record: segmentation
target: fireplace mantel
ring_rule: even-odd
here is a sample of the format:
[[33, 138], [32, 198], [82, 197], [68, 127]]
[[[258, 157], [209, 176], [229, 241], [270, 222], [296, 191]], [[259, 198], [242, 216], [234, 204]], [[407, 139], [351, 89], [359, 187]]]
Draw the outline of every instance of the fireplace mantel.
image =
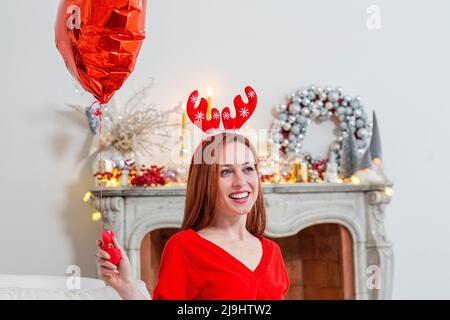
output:
[[[393, 185], [389, 184], [304, 183], [302, 184], [264, 184], [263, 188], [267, 210], [267, 225], [265, 235], [274, 238], [291, 236], [310, 226], [326, 223], [335, 223], [346, 227], [351, 235], [353, 242], [355, 281], [355, 299], [390, 299], [392, 291], [393, 259], [392, 245], [386, 234], [384, 225], [385, 207], [391, 200], [391, 193], [385, 191]], [[151, 187], [143, 188], [127, 187], [102, 189], [103, 225], [115, 232], [118, 240], [129, 256], [134, 276], [140, 279], [140, 248], [142, 240], [149, 232], [163, 228], [180, 228], [183, 219], [185, 186], [171, 186], [169, 187]], [[100, 209], [100, 188], [92, 191], [96, 197], [95, 208]], [[379, 277], [378, 288], [368, 285], [375, 273]]]

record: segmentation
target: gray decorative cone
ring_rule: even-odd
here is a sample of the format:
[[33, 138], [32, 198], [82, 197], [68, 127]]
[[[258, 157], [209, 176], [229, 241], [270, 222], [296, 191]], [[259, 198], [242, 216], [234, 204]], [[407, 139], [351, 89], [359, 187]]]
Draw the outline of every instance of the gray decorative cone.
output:
[[370, 143], [370, 151], [372, 159], [372, 160], [376, 158], [382, 160], [382, 154], [381, 143], [377, 118], [374, 110], [373, 113], [373, 120], [372, 135]]
[[372, 162], [371, 154], [370, 149], [370, 147], [368, 147], [362, 158], [359, 166], [359, 170], [362, 170], [371, 168]]
[[358, 151], [354, 134], [353, 132], [348, 133], [343, 142], [342, 148], [342, 152], [340, 164], [340, 170], [343, 178], [348, 178], [352, 177], [355, 172], [357, 171], [358, 167], [359, 158], [358, 157]]

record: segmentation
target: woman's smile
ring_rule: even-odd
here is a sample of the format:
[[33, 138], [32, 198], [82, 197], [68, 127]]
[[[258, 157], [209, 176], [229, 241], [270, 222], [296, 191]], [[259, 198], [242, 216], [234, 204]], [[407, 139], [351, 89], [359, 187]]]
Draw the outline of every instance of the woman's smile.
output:
[[248, 200], [250, 198], [251, 192], [249, 191], [245, 191], [245, 190], [243, 191], [237, 191], [230, 194], [229, 196], [233, 201], [234, 202], [238, 204], [245, 204]]

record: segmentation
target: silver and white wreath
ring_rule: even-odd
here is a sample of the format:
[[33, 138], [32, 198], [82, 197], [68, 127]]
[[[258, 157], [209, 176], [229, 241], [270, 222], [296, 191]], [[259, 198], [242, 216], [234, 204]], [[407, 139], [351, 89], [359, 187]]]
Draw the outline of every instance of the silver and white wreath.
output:
[[335, 141], [333, 141], [330, 147], [330, 157], [333, 153], [338, 164], [341, 156], [342, 143], [346, 135], [351, 132], [355, 135], [359, 158], [361, 157], [368, 145], [371, 133], [371, 123], [369, 123], [368, 118], [363, 105], [359, 96], [355, 97], [344, 95], [341, 88], [333, 88], [329, 87], [325, 88], [311, 86], [307, 88], [299, 90], [288, 95], [286, 104], [280, 104], [275, 107], [275, 114], [276, 118], [273, 122], [272, 127], [275, 131], [281, 133], [276, 135], [273, 143], [278, 145], [281, 151], [288, 156], [301, 156], [309, 153], [303, 149], [303, 141], [308, 128], [312, 121], [320, 122], [330, 120], [336, 122], [339, 132]]

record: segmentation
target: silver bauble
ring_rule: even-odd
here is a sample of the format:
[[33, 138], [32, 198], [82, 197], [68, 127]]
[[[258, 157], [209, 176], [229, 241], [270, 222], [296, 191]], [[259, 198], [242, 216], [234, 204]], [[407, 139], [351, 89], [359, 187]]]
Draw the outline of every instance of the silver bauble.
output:
[[292, 142], [288, 144], [288, 148], [291, 150], [294, 150], [296, 146], [296, 143]]
[[296, 95], [292, 98], [292, 102], [295, 103], [300, 103], [301, 101], [300, 97]]
[[312, 116], [313, 118], [317, 118], [319, 115], [320, 117], [321, 111], [317, 109], [314, 109], [313, 113], [312, 111]]
[[358, 108], [354, 110], [354, 116], [357, 117], [361, 117], [362, 113], [362, 109]]
[[289, 106], [289, 112], [294, 115], [299, 113], [301, 109], [300, 105], [297, 103], [291, 103]]
[[365, 120], [364, 120], [360, 118], [358, 118], [355, 123], [356, 127], [359, 128], [363, 128], [365, 125]]
[[340, 107], [336, 109], [336, 114], [339, 115], [344, 115], [346, 111], [346, 108], [342, 107]]
[[292, 133], [292, 131], [288, 136], [288, 140], [291, 142], [296, 140], [297, 139], [297, 135]]
[[291, 128], [291, 133], [295, 134], [293, 135], [298, 135], [300, 132], [300, 126], [298, 124], [294, 124]]
[[352, 99], [350, 102], [350, 106], [353, 108], [358, 108], [360, 105], [360, 103], [358, 99]]
[[326, 109], [331, 110], [333, 107], [333, 103], [329, 101], [328, 100], [325, 104]]
[[339, 98], [339, 92], [337, 91], [331, 91], [328, 95], [329, 100], [332, 102], [337, 102]]
[[340, 123], [340, 127], [342, 130], [346, 130], [348, 128], [348, 124], [346, 122], [342, 122]]
[[283, 123], [282, 127], [285, 131], [289, 131], [291, 128], [291, 124], [287, 122]]
[[305, 124], [306, 122], [306, 117], [302, 115], [297, 115], [296, 121], [301, 124]]
[[307, 108], [302, 108], [301, 110], [301, 114], [305, 116], [308, 116], [310, 114], [310, 110]]
[[284, 139], [281, 144], [283, 147], [287, 147], [289, 144], [289, 140], [288, 139]]
[[279, 114], [279, 119], [281, 122], [285, 122], [287, 121], [289, 116], [287, 112], [283, 112]]
[[346, 115], [352, 115], [353, 113], [353, 109], [351, 107], [347, 107], [346, 110]]
[[367, 138], [369, 133], [367, 129], [363, 128], [359, 128], [356, 133], [359, 138], [363, 139]]
[[289, 123], [294, 123], [296, 120], [296, 116], [294, 115], [289, 115], [288, 120]]

